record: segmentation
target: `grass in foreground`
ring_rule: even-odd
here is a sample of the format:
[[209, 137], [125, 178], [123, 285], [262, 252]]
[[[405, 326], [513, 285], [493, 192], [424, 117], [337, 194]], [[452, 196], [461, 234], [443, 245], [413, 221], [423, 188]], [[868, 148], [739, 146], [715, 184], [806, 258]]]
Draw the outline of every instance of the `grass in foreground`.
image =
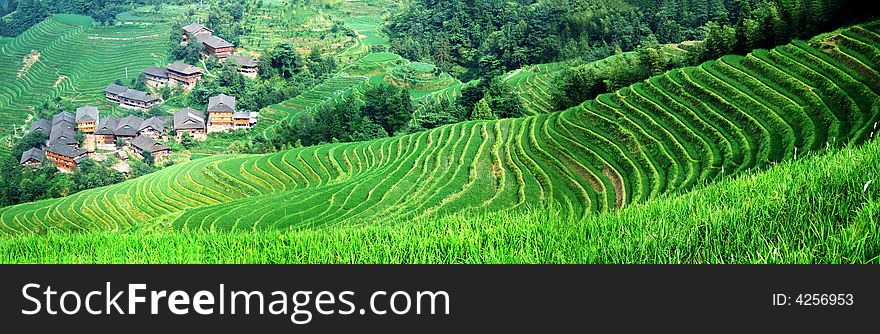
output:
[[289, 232], [271, 231], [253, 233], [142, 231], [34, 235], [0, 239], [0, 262], [9, 263], [876, 263], [880, 263], [880, 183], [880, 143], [872, 142], [860, 148], [843, 150], [778, 165], [764, 172], [719, 182], [677, 197], [668, 196], [613, 212], [576, 219], [560, 216], [552, 208], [531, 210], [527, 213], [458, 214], [438, 219], [360, 226], [338, 226]]

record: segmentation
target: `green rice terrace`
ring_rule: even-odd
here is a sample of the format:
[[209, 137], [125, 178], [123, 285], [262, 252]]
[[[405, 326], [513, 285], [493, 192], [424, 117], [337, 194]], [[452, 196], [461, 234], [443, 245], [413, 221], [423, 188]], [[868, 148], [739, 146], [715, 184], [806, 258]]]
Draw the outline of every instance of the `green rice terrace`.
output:
[[0, 154], [6, 154], [11, 136], [23, 132], [23, 126], [29, 119], [34, 107], [57, 96], [75, 103], [102, 105], [109, 108], [103, 97], [103, 90], [109, 82], [119, 79], [125, 79], [127, 71], [134, 76], [143, 68], [160, 63], [166, 58], [168, 30], [157, 25], [136, 24], [107, 27], [94, 27], [90, 18], [84, 16], [64, 15], [55, 15], [13, 39], [1, 43], [0, 58], [0, 130]]
[[[870, 23], [742, 56], [728, 56], [693, 67], [677, 69], [562, 111], [516, 119], [464, 122], [418, 133], [367, 142], [330, 144], [261, 155], [228, 155], [205, 157], [116, 185], [79, 192], [68, 197], [0, 208], [0, 232], [11, 235], [57, 231], [112, 231], [152, 225], [187, 231], [297, 229], [307, 227], [331, 227], [440, 217], [468, 212], [513, 214], [545, 209], [572, 221], [653, 199], [677, 195], [696, 187], [761, 170], [787, 160], [800, 159], [825, 149], [857, 145], [873, 138], [880, 119], [880, 24]], [[302, 99], [302, 105], [314, 105], [335, 97], [317, 94], [314, 99]], [[287, 101], [277, 108], [304, 109], [301, 105]], [[277, 117], [293, 117], [293, 112], [279, 112]], [[877, 187], [863, 189], [875, 197]], [[342, 78], [338, 85], [355, 85]]]

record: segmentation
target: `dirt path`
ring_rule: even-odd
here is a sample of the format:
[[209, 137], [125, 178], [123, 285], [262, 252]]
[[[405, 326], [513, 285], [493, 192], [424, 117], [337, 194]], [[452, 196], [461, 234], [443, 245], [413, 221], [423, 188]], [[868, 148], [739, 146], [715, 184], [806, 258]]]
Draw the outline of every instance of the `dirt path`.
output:
[[22, 68], [18, 71], [17, 78], [20, 78], [25, 75], [30, 68], [38, 61], [41, 55], [39, 51], [33, 49], [31, 52], [24, 56], [22, 60], [23, 64]]

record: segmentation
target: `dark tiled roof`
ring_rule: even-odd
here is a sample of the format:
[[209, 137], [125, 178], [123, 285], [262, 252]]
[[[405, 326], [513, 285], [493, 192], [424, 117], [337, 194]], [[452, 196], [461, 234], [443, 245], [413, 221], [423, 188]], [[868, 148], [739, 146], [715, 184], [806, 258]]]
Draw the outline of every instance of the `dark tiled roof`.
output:
[[115, 130], [118, 124], [119, 119], [115, 117], [103, 117], [100, 121], [97, 127], [95, 134], [100, 135], [115, 135]]
[[53, 127], [54, 126], [60, 122], [75, 123], [75, 117], [71, 113], [64, 111], [63, 111], [53, 116], [52, 123]]
[[83, 156], [89, 153], [85, 150], [67, 145], [55, 144], [48, 147], [48, 152], [60, 155], [65, 157], [72, 158], [78, 158]]
[[140, 125], [138, 131], [139, 132], [145, 129], [150, 128], [160, 132], [164, 132], [167, 122], [168, 118], [163, 116], [154, 116], [143, 121]]
[[70, 145], [77, 144], [75, 127], [76, 129], [76, 124], [74, 120], [74, 116], [68, 112], [60, 112], [53, 117], [51, 128], [49, 132], [49, 139], [47, 143], [49, 145], [57, 144]]
[[120, 95], [129, 89], [126, 87], [115, 84], [110, 84], [105, 88], [105, 92], [117, 95]]
[[76, 112], [76, 122], [98, 122], [98, 116], [99, 112], [97, 108], [93, 106], [85, 106], [77, 109]]
[[51, 130], [51, 121], [46, 119], [42, 119], [35, 121], [31, 126], [29, 131], [32, 132], [39, 130], [49, 134]]
[[175, 130], [181, 130], [204, 129], [206, 128], [205, 118], [204, 114], [194, 109], [188, 107], [178, 112], [174, 113], [173, 125]]
[[236, 98], [234, 97], [223, 94], [209, 98], [208, 107], [208, 112], [234, 112], [236, 108]]
[[202, 30], [206, 30], [211, 31], [211, 30], [204, 26], [200, 24], [196, 23], [192, 23], [188, 25], [183, 27], [183, 29], [186, 33], [193, 34], [194, 34]]
[[153, 66], [151, 67], [146, 68], [141, 72], [143, 73], [154, 77], [167, 78], [168, 76], [168, 70], [164, 67]]
[[236, 55], [234, 55], [230, 57], [230, 59], [239, 65], [243, 67], [255, 67], [259, 66], [260, 62], [259, 60], [253, 58], [242, 56]]
[[41, 163], [45, 160], [45, 152], [38, 148], [31, 148], [23, 153], [20, 160], [20, 164], [24, 164], [26, 162], [30, 160], [34, 160]]
[[122, 97], [128, 99], [143, 102], [151, 102], [157, 100], [157, 98], [145, 92], [140, 91], [131, 89], [125, 90], [125, 92], [121, 94]]
[[198, 74], [203, 73], [201, 69], [195, 66], [181, 62], [175, 62], [168, 65], [167, 70], [186, 75]]
[[136, 136], [141, 124], [143, 121], [143, 119], [137, 116], [129, 115], [119, 120], [116, 128], [113, 133], [117, 136], [123, 136], [132, 137]]
[[131, 140], [130, 144], [134, 147], [140, 150], [145, 151], [152, 153], [165, 150], [170, 150], [170, 148], [157, 142], [151, 138], [143, 135], [141, 135]]
[[230, 48], [235, 46], [224, 39], [217, 36], [210, 36], [210, 37], [203, 39], [201, 42], [210, 47], [215, 49], [224, 48]]

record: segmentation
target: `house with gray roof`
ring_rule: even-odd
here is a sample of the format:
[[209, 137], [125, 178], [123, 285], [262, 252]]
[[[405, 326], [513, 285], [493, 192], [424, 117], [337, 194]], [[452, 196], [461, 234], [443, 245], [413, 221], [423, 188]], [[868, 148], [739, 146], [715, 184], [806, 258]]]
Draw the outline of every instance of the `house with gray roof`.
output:
[[203, 73], [202, 69], [196, 66], [177, 61], [179, 62], [170, 63], [167, 67], [169, 82], [182, 85], [187, 88], [193, 88], [198, 80], [202, 78]]
[[31, 133], [35, 131], [41, 131], [47, 134], [47, 135], [50, 133], [51, 129], [51, 121], [46, 119], [41, 119], [32, 123], [30, 128], [29, 131]]
[[79, 163], [84, 159], [88, 157], [88, 152], [85, 150], [67, 145], [55, 144], [48, 147], [46, 156], [48, 160], [54, 162], [61, 171], [71, 172], [78, 167]]
[[204, 36], [206, 35], [209, 36], [213, 34], [212, 30], [198, 23], [192, 23], [188, 25], [183, 27], [182, 26], [183, 34], [183, 43], [188, 43], [193, 37]]
[[41, 168], [46, 158], [46, 153], [42, 149], [34, 147], [28, 150], [23, 153], [20, 159], [20, 164], [22, 167], [26, 167]]
[[260, 67], [260, 61], [254, 58], [236, 55], [233, 55], [228, 58], [228, 60], [239, 66], [239, 70], [242, 75], [249, 78], [256, 78], [259, 73]]
[[133, 115], [129, 115], [120, 119], [119, 120], [115, 129], [114, 128], [114, 133], [117, 139], [121, 139], [124, 141], [129, 141], [137, 136], [141, 124], [144, 120], [141, 118]]
[[132, 149], [132, 153], [144, 158], [143, 153], [141, 152], [146, 152], [152, 156], [155, 162], [160, 162], [171, 153], [170, 148], [157, 142], [153, 139], [144, 135], [139, 135], [130, 141], [129, 144]]
[[188, 107], [180, 111], [174, 113], [173, 120], [173, 126], [178, 142], [180, 139], [182, 134], [187, 133], [197, 140], [205, 140], [207, 137], [207, 129], [205, 115], [206, 114]]
[[104, 150], [116, 150], [116, 141], [115, 131], [118, 125], [119, 119], [111, 116], [102, 118], [98, 124], [95, 133], [96, 148]]
[[52, 123], [49, 133], [49, 138], [47, 142], [47, 147], [56, 144], [74, 146], [78, 146], [79, 144], [76, 137], [76, 125], [74, 116], [70, 112], [63, 111], [53, 116]]
[[235, 46], [224, 39], [220, 37], [211, 35], [213, 36], [201, 39], [201, 41], [205, 47], [205, 54], [209, 56], [213, 55], [221, 59], [224, 59], [234, 54], [234, 48]]
[[234, 129], [233, 115], [236, 111], [236, 98], [225, 94], [221, 94], [209, 98], [208, 107], [208, 133], [228, 131]]
[[142, 121], [138, 129], [138, 135], [143, 135], [151, 138], [155, 140], [164, 140], [166, 132], [166, 125], [168, 122], [168, 117], [160, 116], [154, 116]]
[[96, 129], [99, 119], [99, 111], [96, 107], [92, 106], [85, 106], [77, 109], [75, 118], [76, 124], [78, 129], [84, 133], [93, 133]]
[[128, 88], [114, 84], [110, 84], [105, 90], [105, 95], [108, 100], [119, 103], [120, 107], [132, 109], [148, 110], [159, 103], [159, 99], [156, 97], [148, 93]]
[[169, 81], [169, 77], [167, 68], [163, 67], [155, 66], [145, 68], [142, 72], [146, 80], [146, 83], [154, 87], [158, 87], [165, 86]]

